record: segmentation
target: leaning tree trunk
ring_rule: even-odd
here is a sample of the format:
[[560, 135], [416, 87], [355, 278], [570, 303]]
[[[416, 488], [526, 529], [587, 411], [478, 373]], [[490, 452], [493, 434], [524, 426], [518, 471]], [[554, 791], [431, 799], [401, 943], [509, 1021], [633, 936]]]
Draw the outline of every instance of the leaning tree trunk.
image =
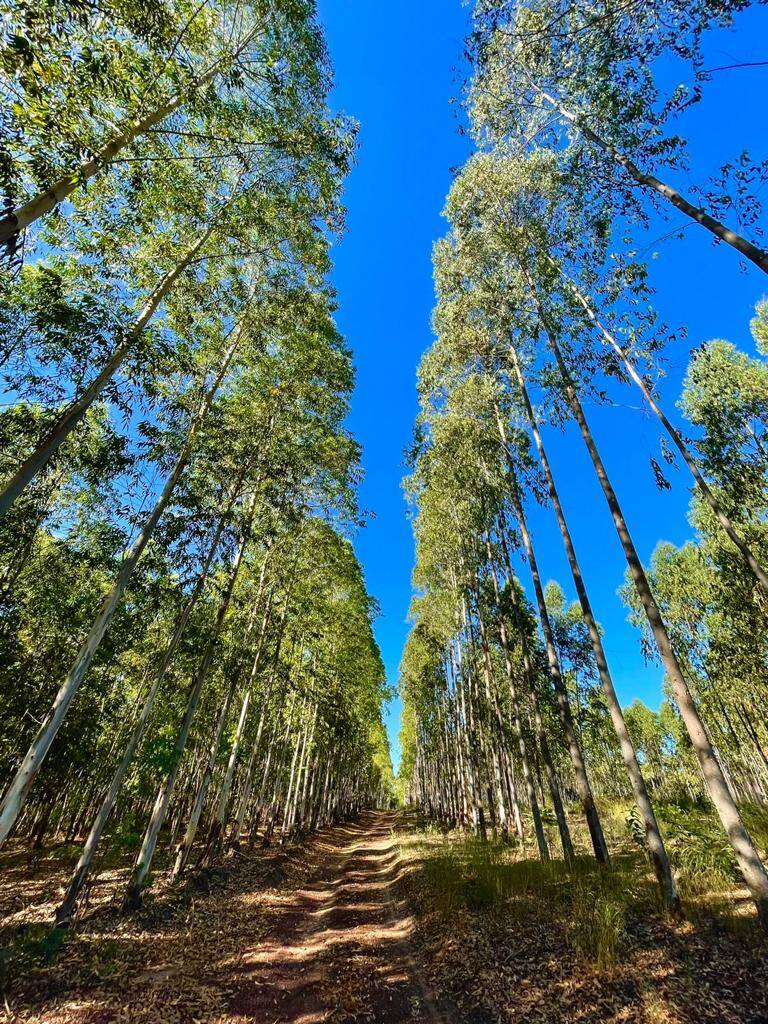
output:
[[253, 676], [252, 675], [244, 696], [234, 740], [223, 779], [214, 803], [213, 817], [206, 842], [205, 849], [199, 861], [199, 867], [207, 867], [213, 863], [221, 849], [223, 836], [229, 805], [233, 778], [238, 758], [251, 700]]
[[12, 239], [65, 200], [77, 189], [110, 163], [120, 151], [141, 137], [184, 105], [190, 97], [205, 87], [226, 67], [238, 59], [256, 34], [255, 28], [245, 36], [236, 49], [221, 58], [192, 80], [184, 91], [176, 94], [142, 117], [134, 119], [127, 127], [76, 167], [72, 168], [51, 186], [38, 194], [16, 209], [0, 218], [0, 245], [14, 245]]
[[666, 674], [671, 683], [676, 701], [696, 754], [712, 800], [727, 834], [743, 876], [757, 907], [759, 920], [768, 929], [768, 876], [743, 821], [672, 646], [663, 617], [652, 593], [640, 559], [630, 534], [619, 503], [589, 428], [575, 387], [548, 319], [543, 312], [534, 283], [526, 271], [528, 282], [562, 379], [566, 398], [583, 438], [605, 497], [619, 537], [636, 591], [646, 614]]
[[[503, 783], [497, 749], [490, 736], [487, 743], [484, 739], [485, 728], [481, 728], [480, 733], [481, 746], [484, 750], [486, 757], [487, 773], [489, 780], [489, 810], [493, 813], [494, 795], [498, 811], [498, 823], [504, 836], [508, 836], [509, 831], [507, 811], [504, 800]], [[474, 598], [481, 644], [484, 685], [487, 711], [490, 720], [493, 705], [498, 711], [498, 706], [492, 693], [493, 674], [488, 639], [477, 593], [472, 594], [472, 587], [466, 588]], [[476, 652], [476, 644], [465, 590], [461, 597], [462, 618], [469, 642], [470, 651]], [[479, 696], [479, 684], [476, 679], [476, 691]], [[462, 566], [466, 565], [466, 560], [462, 557]]]
[[[501, 643], [505, 661], [505, 665], [513, 715], [514, 731], [520, 754], [524, 782], [533, 820], [540, 860], [546, 861], [550, 859], [549, 851], [541, 817], [541, 813], [529, 764], [527, 746], [524, 734], [518, 693], [512, 664], [510, 647], [504, 617], [500, 614], [499, 619]], [[498, 578], [494, 562], [490, 539], [486, 536], [486, 548], [497, 607], [500, 607], [500, 595]]]
[[[522, 652], [524, 676], [532, 702], [536, 732], [539, 742], [539, 750], [544, 766], [563, 851], [564, 860], [569, 867], [573, 864], [575, 855], [555, 769], [542, 716], [533, 666], [528, 648], [522, 612], [514, 588], [514, 575], [506, 539], [506, 524], [503, 510], [500, 510], [500, 528], [499, 533], [507, 574], [509, 579], [513, 610], [519, 632]], [[542, 793], [542, 803], [544, 803], [543, 787], [539, 775], [539, 782]]]
[[266, 686], [260, 700], [260, 709], [259, 722], [247, 766], [244, 780], [235, 815], [235, 819], [228, 840], [229, 846], [233, 849], [239, 849], [240, 836], [245, 818], [251, 802], [255, 766], [267, 713], [269, 701], [277, 672], [289, 601], [285, 599], [278, 628], [277, 642], [271, 656], [272, 668]]
[[511, 345], [510, 350], [512, 367], [520, 390], [524, 408], [538, 452], [562, 537], [584, 621], [587, 627], [601, 683], [635, 799], [643, 820], [648, 848], [666, 908], [675, 913], [680, 913], [680, 901], [671, 867], [647, 788], [613, 683], [599, 629], [594, 616], [569, 529], [560, 500], [549, 460], [543, 442], [516, 350]]
[[550, 677], [553, 685], [559, 715], [567, 743], [579, 795], [589, 830], [595, 856], [601, 865], [609, 862], [609, 854], [575, 728], [566, 689], [561, 675], [549, 617], [537, 562], [520, 494], [514, 463], [508, 446], [505, 428], [497, 407], [496, 412], [499, 433], [507, 459], [511, 479], [510, 494], [528, 560], [547, 653]]
[[[259, 639], [246, 686], [239, 722], [226, 770], [214, 802], [214, 812], [203, 852], [198, 865], [202, 867], [208, 866], [215, 860], [222, 848], [235, 770], [242, 740], [253, 690], [260, 670], [268, 626], [271, 620], [274, 593], [271, 590], [266, 601], [259, 631]], [[252, 751], [244, 783], [244, 795], [250, 796], [250, 777], [260, 734], [260, 730]], [[260, 603], [266, 576], [267, 556], [263, 564], [256, 605]], [[263, 723], [263, 716], [260, 720], [260, 728]]]
[[[192, 849], [202, 813], [209, 785], [213, 777], [221, 741], [227, 722], [230, 708], [240, 677], [241, 664], [237, 660], [232, 667], [231, 679], [217, 722], [212, 743], [198, 787], [184, 838], [178, 847], [175, 862], [171, 872], [171, 879], [175, 880], [186, 868]], [[258, 592], [253, 606], [244, 640], [247, 646], [263, 598], [269, 551], [262, 562]]]
[[180, 262], [159, 281], [125, 337], [97, 376], [78, 399], [72, 403], [62, 412], [53, 428], [19, 467], [0, 494], [0, 515], [4, 515], [19, 495], [43, 468], [79, 423], [133, 350], [146, 327], [178, 278], [190, 264], [213, 232], [215, 225], [213, 221], [206, 230], [193, 244]]
[[126, 554], [117, 577], [110, 591], [103, 600], [101, 608], [88, 636], [7, 791], [0, 807], [0, 847], [8, 836], [22, 808], [27, 795], [82, 683], [136, 567], [162, 515], [170, 501], [176, 486], [191, 457], [195, 439], [210, 410], [215, 395], [225, 375], [236, 346], [237, 339], [227, 355], [214, 383], [204, 395], [191, 424], [184, 445], [156, 503], [137, 537]]
[[93, 824], [81, 855], [77, 863], [66, 894], [56, 913], [56, 925], [66, 927], [70, 924], [80, 893], [88, 877], [99, 842], [116, 802], [123, 783], [147, 723], [158, 692], [163, 682], [182, 637], [190, 616], [204, 588], [222, 536], [226, 521], [226, 511], [220, 518], [195, 587], [180, 616], [154, 681], [146, 698], [138, 721]]
[[763, 590], [768, 593], [768, 575], [734, 525], [726, 513], [703, 475], [692, 454], [679, 433], [655, 400], [650, 390], [626, 354], [623, 348], [602, 323], [587, 300], [573, 282], [565, 278], [567, 284], [588, 317], [621, 360], [628, 374], [641, 392], [649, 406], [664, 427], [689, 469], [700, 491], [726, 534], [739, 551]]
[[260, 710], [258, 724], [250, 755], [247, 763], [244, 780], [234, 816], [234, 820], [228, 840], [228, 845], [233, 849], [239, 849], [241, 833], [246, 814], [250, 804], [253, 786], [253, 777], [266, 718], [267, 704], [274, 680], [275, 670], [273, 670], [270, 676], [260, 701]]
[[171, 766], [157, 793], [152, 812], [132, 874], [127, 886], [124, 908], [130, 909], [141, 904], [141, 889], [150, 869], [158, 838], [166, 817], [168, 807], [204, 684], [214, 656], [219, 638], [223, 630], [250, 535], [250, 525], [255, 507], [254, 503], [228, 580], [226, 589], [220, 601], [214, 626], [188, 696], [185, 714], [175, 745]]
[[238, 678], [237, 672], [233, 672], [231, 681], [221, 708], [201, 779], [198, 787], [187, 827], [182, 841], [179, 845], [171, 874], [171, 880], [176, 880], [186, 867], [190, 856], [211, 779], [214, 771], [223, 733], [227, 723], [231, 704], [234, 696]]
[[678, 191], [655, 176], [641, 170], [631, 158], [621, 152], [586, 125], [580, 115], [566, 108], [553, 96], [532, 83], [534, 90], [545, 102], [579, 130], [582, 135], [610, 157], [629, 174], [634, 181], [661, 196], [692, 220], [704, 227], [720, 240], [732, 246], [764, 272], [768, 274], [768, 252], [745, 239], [736, 232], [724, 225], [701, 208], [694, 205]]

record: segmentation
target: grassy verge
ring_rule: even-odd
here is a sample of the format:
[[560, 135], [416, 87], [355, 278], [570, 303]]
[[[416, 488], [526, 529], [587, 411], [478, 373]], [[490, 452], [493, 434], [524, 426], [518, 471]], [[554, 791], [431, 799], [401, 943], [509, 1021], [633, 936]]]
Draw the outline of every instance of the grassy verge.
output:
[[[457, 831], [448, 832], [423, 821], [413, 821], [414, 828], [401, 837], [402, 856], [417, 865], [433, 905], [446, 920], [460, 912], [498, 914], [520, 922], [535, 916], [561, 931], [576, 956], [602, 972], [612, 972], [621, 958], [629, 921], [663, 917], [659, 893], [642, 844], [643, 829], [630, 802], [603, 807], [602, 816], [612, 853], [611, 867], [602, 870], [588, 853], [588, 837], [576, 814], [572, 815], [572, 830], [579, 857], [569, 871], [562, 860], [540, 861], [529, 848], [519, 848], [492, 838], [485, 842]], [[686, 916], [698, 922], [709, 917], [719, 927], [742, 934], [756, 931], [753, 909], [738, 873], [729, 845], [711, 808], [662, 805], [657, 810], [682, 897]], [[768, 847], [768, 815], [764, 807], [747, 806], [742, 811], [759, 848]], [[551, 849], [556, 850], [556, 838], [551, 835]]]

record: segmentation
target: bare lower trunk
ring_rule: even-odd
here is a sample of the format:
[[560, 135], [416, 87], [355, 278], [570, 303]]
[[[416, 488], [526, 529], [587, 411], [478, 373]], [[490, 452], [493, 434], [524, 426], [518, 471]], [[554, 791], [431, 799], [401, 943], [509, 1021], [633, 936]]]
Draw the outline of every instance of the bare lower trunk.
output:
[[221, 848], [223, 836], [229, 804], [233, 778], [249, 708], [251, 696], [251, 689], [247, 688], [242, 704], [234, 741], [223, 780], [215, 802], [215, 807], [204, 854], [200, 860], [200, 866], [207, 866], [214, 862]]
[[[510, 591], [516, 623], [520, 634], [523, 657], [524, 673], [533, 707], [535, 729], [539, 744], [539, 750], [544, 766], [563, 851], [564, 860], [570, 866], [574, 861], [574, 851], [557, 777], [541, 712], [534, 670], [525, 636], [525, 626], [513, 584]], [[500, 514], [500, 535], [507, 573], [511, 584], [515, 581], [506, 539], [506, 526], [503, 510]], [[543, 803], [543, 787], [540, 782]]]
[[201, 779], [199, 783], [189, 821], [182, 841], [178, 848], [170, 879], [175, 880], [185, 868], [189, 859], [204, 805], [207, 792], [214, 771], [223, 733], [226, 726], [238, 676], [234, 674], [221, 708]]
[[[549, 860], [550, 855], [542, 822], [540, 809], [529, 765], [527, 746], [524, 735], [519, 701], [512, 663], [508, 635], [503, 616], [500, 616], [500, 637], [505, 660], [505, 665], [513, 715], [514, 732], [520, 754], [524, 782], [533, 820], [539, 855], [542, 860]], [[500, 599], [498, 579], [489, 538], [486, 538], [486, 548], [496, 602], [498, 607]], [[514, 585], [514, 581], [510, 579], [510, 587]]]
[[731, 843], [740, 869], [757, 907], [759, 917], [764, 927], [768, 927], [768, 876], [752, 841], [744, 825], [724, 774], [675, 654], [660, 610], [652, 593], [640, 559], [631, 537], [619, 503], [592, 436], [573, 382], [565, 363], [555, 336], [538, 302], [538, 297], [533, 281], [528, 280], [538, 306], [541, 319], [561, 375], [567, 400], [584, 440], [613, 519], [637, 594], [644, 609], [663, 665], [707, 784], [709, 793]]
[[147, 696], [138, 721], [95, 820], [73, 874], [66, 894], [56, 913], [56, 925], [67, 926], [71, 921], [80, 891], [85, 883], [104, 829], [115, 805], [121, 788], [149, 718], [155, 699], [165, 677], [191, 614], [203, 590], [222, 536], [225, 520], [223, 515], [216, 530], [196, 585], [179, 619], [154, 682]]
[[261, 739], [266, 718], [267, 704], [274, 677], [274, 670], [261, 701], [261, 708], [258, 725], [246, 770], [245, 777], [235, 814], [235, 818], [228, 841], [231, 847], [238, 848], [245, 817], [251, 801], [253, 782], [253, 777], [256, 761], [260, 748]]
[[559, 715], [567, 743], [579, 796], [588, 826], [595, 856], [599, 863], [607, 863], [610, 858], [581, 750], [575, 730], [570, 705], [560, 671], [538, 566], [520, 495], [514, 464], [509, 453], [504, 425], [497, 408], [498, 428], [508, 458], [508, 464], [511, 477], [510, 495], [520, 528], [532, 578], [547, 653], [548, 663]]
[[510, 351], [512, 365], [520, 390], [526, 415], [534, 438], [561, 533], [584, 620], [587, 627], [601, 683], [635, 799], [643, 820], [648, 848], [666, 907], [676, 914], [680, 909], [680, 901], [671, 867], [644, 779], [613, 683], [598, 626], [594, 616], [574, 547], [537, 421], [528, 393], [517, 352], [511, 346]]
[[[239, 546], [226, 589], [219, 605], [215, 624], [189, 694], [185, 714], [176, 743], [171, 767], [158, 791], [152, 813], [127, 889], [124, 907], [129, 909], [140, 904], [142, 887], [150, 869], [160, 831], [164, 823], [170, 799], [173, 791], [193, 720], [200, 700], [201, 692], [216, 650], [218, 640], [223, 630], [250, 533], [250, 521]], [[252, 520], [254, 505], [250, 514]]]
[[102, 604], [99, 614], [74, 664], [70, 670], [15, 776], [7, 790], [0, 808], [0, 846], [7, 837], [20, 811], [55, 737], [65, 718], [71, 703], [78, 691], [136, 566], [170, 498], [187, 460], [179, 461], [141, 532], [125, 557], [118, 577]]

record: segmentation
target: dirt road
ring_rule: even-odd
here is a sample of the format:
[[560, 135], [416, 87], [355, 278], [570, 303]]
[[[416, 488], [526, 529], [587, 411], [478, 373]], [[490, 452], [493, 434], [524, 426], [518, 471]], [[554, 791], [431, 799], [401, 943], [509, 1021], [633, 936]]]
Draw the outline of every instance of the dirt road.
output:
[[345, 1016], [372, 1021], [443, 1021], [424, 985], [409, 941], [413, 922], [394, 892], [401, 868], [393, 835], [394, 815], [380, 812], [365, 814], [358, 823], [332, 829], [319, 842], [323, 863], [309, 881], [273, 908], [277, 913], [269, 935], [242, 956], [236, 969], [240, 977], [229, 1007], [231, 1021], [273, 1021], [309, 1024]]
[[272, 853], [271, 875], [264, 876], [266, 859], [258, 852], [244, 859], [222, 884], [183, 910], [155, 908], [151, 919], [121, 919], [80, 929], [53, 965], [33, 973], [11, 997], [9, 1020], [50, 1024], [274, 1024], [319, 1024], [326, 1021], [451, 1024], [459, 1019], [451, 1005], [429, 993], [412, 940], [414, 924], [398, 886], [404, 869], [398, 855], [393, 812], [367, 812], [357, 822], [326, 829], [311, 841], [305, 851], [288, 855], [302, 880], [285, 878], [285, 855]]

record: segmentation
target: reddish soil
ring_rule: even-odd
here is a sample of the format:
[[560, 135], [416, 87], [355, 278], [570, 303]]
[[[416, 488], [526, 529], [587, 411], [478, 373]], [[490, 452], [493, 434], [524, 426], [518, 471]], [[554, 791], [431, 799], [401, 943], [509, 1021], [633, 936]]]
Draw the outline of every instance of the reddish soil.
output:
[[[102, 901], [47, 964], [34, 959], [24, 972], [8, 979], [5, 1010], [0, 1009], [0, 1020], [40, 1024], [106, 1024], [132, 1022], [167, 1024], [312, 1024], [329, 1021], [453, 1023], [470, 1019], [429, 991], [412, 937], [416, 928], [400, 884], [404, 873], [393, 835], [395, 814], [370, 812], [357, 822], [324, 830], [301, 850], [248, 855], [213, 880], [205, 894], [165, 895], [136, 916], [123, 918]], [[48, 875], [45, 885], [36, 884], [38, 903], [13, 917], [41, 920], [54, 906], [56, 886]], [[44, 907], [43, 893], [52, 900]], [[477, 1024], [491, 1019], [480, 1015]]]

